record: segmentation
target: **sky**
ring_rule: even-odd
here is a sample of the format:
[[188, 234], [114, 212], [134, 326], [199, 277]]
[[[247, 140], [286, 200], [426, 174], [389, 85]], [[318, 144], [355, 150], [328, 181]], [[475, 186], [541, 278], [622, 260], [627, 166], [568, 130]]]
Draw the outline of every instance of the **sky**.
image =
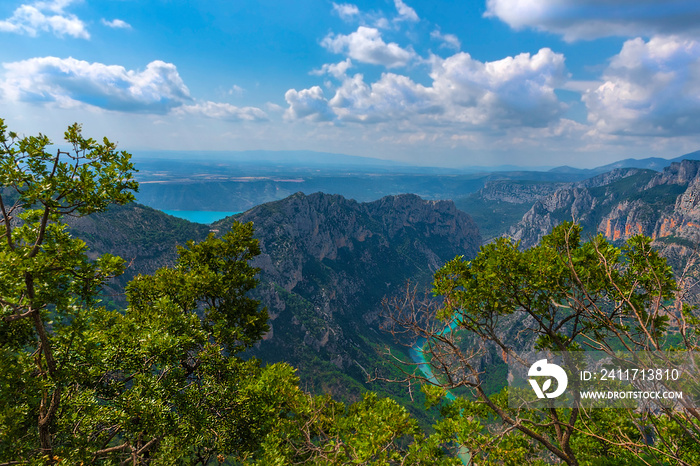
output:
[[629, 157], [674, 157], [700, 149], [700, 2], [696, 0], [375, 0], [349, 2], [318, 0], [44, 0], [3, 0], [0, 4], [0, 116], [12, 130], [24, 135], [45, 134], [58, 142], [69, 123], [82, 122], [85, 136], [108, 138], [133, 153], [152, 150], [194, 151], [307, 150], [380, 158], [422, 165], [453, 167], [502, 165], [594, 167]]

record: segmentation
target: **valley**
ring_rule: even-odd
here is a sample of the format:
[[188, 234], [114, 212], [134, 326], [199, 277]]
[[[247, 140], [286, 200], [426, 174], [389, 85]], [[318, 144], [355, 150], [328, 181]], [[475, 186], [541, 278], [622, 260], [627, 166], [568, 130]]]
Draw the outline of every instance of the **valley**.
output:
[[[420, 289], [429, 291], [433, 273], [454, 256], [474, 257], [481, 246], [504, 234], [521, 242], [521, 248], [533, 245], [557, 223], [574, 219], [582, 225], [586, 235], [602, 234], [611, 241], [618, 242], [638, 233], [648, 234], [679, 271], [698, 240], [697, 188], [700, 184], [700, 161], [686, 161], [672, 164], [661, 172], [637, 168], [621, 168], [576, 181], [567, 181], [572, 175], [547, 180], [546, 173], [513, 172], [463, 175], [358, 174], [309, 177], [294, 187], [311, 186], [337, 191], [365, 192], [364, 198], [372, 198], [403, 187], [422, 187], [425, 198], [412, 194], [389, 195], [370, 202], [359, 202], [338, 194], [296, 192], [280, 200], [263, 203], [240, 213], [205, 225], [189, 222], [137, 204], [113, 208], [109, 212], [73, 220], [70, 224], [75, 234], [84, 239], [94, 254], [108, 252], [122, 256], [130, 263], [126, 274], [110, 285], [113, 297], [133, 276], [173, 263], [176, 246], [202, 239], [211, 232], [220, 236], [234, 221], [252, 222], [262, 251], [253, 264], [260, 269], [260, 283], [254, 294], [268, 308], [270, 329], [251, 353], [268, 363], [283, 361], [296, 366], [304, 387], [315, 393], [330, 393], [344, 400], [357, 400], [367, 388], [390, 395], [413, 407], [416, 414], [422, 416], [401, 385], [367, 381], [375, 373], [397, 377], [401, 374], [386, 359], [387, 348], [410, 362], [411, 350], [382, 330], [384, 315], [382, 300], [400, 294], [408, 282]], [[216, 193], [222, 181], [190, 183], [173, 182], [173, 192], [179, 192], [177, 207], [195, 207], [206, 198], [219, 207], [241, 204], [232, 193], [222, 199]], [[237, 189], [245, 189], [247, 199], [260, 199], [257, 183], [285, 183], [289, 180], [237, 182]], [[267, 194], [278, 196], [288, 193], [274, 188]], [[192, 204], [184, 199], [202, 199]], [[443, 197], [455, 200], [431, 200]]]

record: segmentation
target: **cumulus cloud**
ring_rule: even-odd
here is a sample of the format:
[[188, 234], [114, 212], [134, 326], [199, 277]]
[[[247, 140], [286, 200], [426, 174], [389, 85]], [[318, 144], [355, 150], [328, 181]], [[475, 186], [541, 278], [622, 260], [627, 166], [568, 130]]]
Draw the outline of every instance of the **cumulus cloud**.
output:
[[341, 79], [346, 76], [347, 70], [352, 67], [352, 61], [348, 58], [341, 62], [334, 64], [324, 64], [320, 69], [311, 71], [310, 74], [320, 76], [328, 74], [336, 78], [337, 79]]
[[416, 22], [420, 20], [417, 14], [414, 9], [407, 5], [401, 0], [394, 0], [394, 3], [397, 10], [398, 14], [397, 20], [402, 21], [407, 21]]
[[461, 43], [456, 35], [452, 34], [442, 34], [440, 30], [437, 29], [431, 32], [430, 37], [433, 39], [441, 42], [440, 47], [443, 48], [450, 48], [458, 51], [461, 47]]
[[74, 106], [81, 103], [109, 110], [145, 113], [164, 113], [191, 100], [189, 91], [180, 77], [175, 65], [161, 61], [153, 61], [142, 71], [128, 70], [121, 66], [92, 63], [72, 58], [40, 57], [17, 62], [3, 64], [6, 76], [0, 85], [7, 99], [29, 102], [52, 102], [60, 106]]
[[333, 10], [339, 17], [345, 21], [350, 21], [357, 17], [359, 17], [360, 13], [359, 9], [356, 5], [344, 3], [345, 4], [339, 4], [333, 3]]
[[528, 0], [487, 0], [487, 10], [484, 16], [497, 17], [515, 29], [530, 28], [560, 34], [568, 41], [614, 36], [632, 37], [639, 36], [649, 37], [656, 34], [700, 34], [700, 3], [696, 0], [643, 0], [639, 1], [623, 0], [542, 0], [535, 2]]
[[604, 133], [671, 136], [697, 133], [700, 116], [700, 41], [674, 36], [654, 37], [646, 42], [640, 38], [626, 41], [620, 53], [613, 58], [603, 75], [603, 84], [583, 94], [582, 98], [589, 111], [588, 119], [598, 131]]
[[434, 96], [434, 91], [414, 82], [408, 77], [391, 73], [383, 73], [379, 80], [369, 85], [364, 82], [363, 74], [356, 74], [342, 83], [329, 103], [335, 113], [340, 120], [370, 123], [381, 121], [409, 119], [417, 115], [438, 113], [441, 109]]
[[434, 88], [444, 101], [452, 103], [450, 115], [453, 119], [474, 125], [493, 124], [504, 126], [511, 124], [534, 127], [541, 127], [561, 117], [563, 109], [554, 91], [567, 77], [563, 54], [554, 53], [550, 48], [543, 48], [534, 55], [525, 53], [491, 62], [481, 62], [472, 58], [468, 53], [459, 53], [445, 59], [435, 57], [431, 74]]
[[361, 26], [356, 31], [348, 35], [337, 34], [337, 35], [330, 34], [323, 39], [321, 43], [324, 47], [332, 52], [346, 54], [351, 58], [359, 62], [380, 65], [391, 68], [407, 65], [416, 56], [414, 51], [401, 48], [398, 44], [392, 42], [388, 44], [384, 42], [378, 29]]
[[323, 91], [318, 85], [311, 88], [298, 91], [291, 89], [285, 93], [285, 99], [289, 106], [288, 110], [284, 113], [287, 119], [307, 119], [313, 121], [329, 121], [334, 119], [334, 114], [323, 94]]
[[431, 60], [431, 86], [424, 86], [405, 76], [385, 72], [376, 82], [368, 84], [360, 73], [350, 77], [344, 76], [333, 97], [327, 100], [319, 87], [297, 91], [293, 89], [287, 92], [288, 117], [314, 118], [325, 121], [333, 119], [350, 122], [409, 121], [424, 125], [464, 125], [468, 128], [503, 128], [511, 126], [544, 127], [560, 118], [564, 109], [554, 93], [554, 88], [561, 84], [567, 77], [563, 56], [545, 48], [534, 55], [524, 54], [492, 62], [479, 62], [466, 53], [459, 53], [445, 59], [433, 56]]
[[[39, 104], [47, 104], [65, 108], [78, 107], [82, 105], [118, 112], [149, 114], [170, 114], [196, 116], [231, 121], [267, 121], [269, 116], [257, 107], [237, 107], [230, 104], [207, 101], [195, 101], [180, 76], [175, 65], [161, 61], [154, 61], [148, 64], [144, 70], [128, 70], [121, 66], [87, 62], [71, 58], [41, 57], [2, 65], [5, 70], [4, 79], [0, 81], [0, 93], [8, 100]], [[244, 91], [240, 87], [234, 86], [231, 91]]]
[[184, 105], [175, 109], [173, 113], [180, 115], [186, 115], [201, 116], [214, 119], [233, 121], [264, 121], [268, 120], [267, 114], [261, 109], [254, 107], [237, 107], [227, 103], [221, 103], [206, 101], [190, 105]]
[[63, 10], [71, 4], [73, 0], [56, 0], [47, 2], [36, 2], [32, 4], [23, 4], [14, 11], [12, 16], [4, 20], [0, 20], [0, 32], [7, 32], [28, 35], [34, 37], [40, 32], [50, 32], [59, 37], [68, 36], [78, 38], [89, 39], [90, 36], [83, 22], [76, 15], [67, 13]]
[[120, 19], [116, 19], [109, 21], [103, 18], [101, 21], [103, 25], [107, 26], [111, 28], [120, 29], [130, 29], [132, 28], [130, 24]]

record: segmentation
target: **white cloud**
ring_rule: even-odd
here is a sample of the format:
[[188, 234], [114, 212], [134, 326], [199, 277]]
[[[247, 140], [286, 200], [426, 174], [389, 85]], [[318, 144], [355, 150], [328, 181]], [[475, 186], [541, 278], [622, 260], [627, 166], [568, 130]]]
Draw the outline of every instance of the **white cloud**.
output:
[[700, 2], [695, 0], [557, 0], [487, 0], [487, 10], [484, 16], [497, 17], [515, 29], [530, 28], [560, 34], [568, 41], [613, 36], [633, 37], [639, 36], [649, 37], [656, 34], [690, 34], [697, 35], [700, 31]]
[[384, 42], [378, 29], [361, 26], [356, 31], [348, 35], [337, 34], [337, 35], [330, 34], [323, 39], [321, 43], [327, 49], [335, 53], [342, 53], [346, 54], [351, 58], [360, 62], [381, 65], [390, 68], [407, 65], [415, 56], [415, 52], [401, 48], [398, 44], [392, 42], [388, 44]]
[[37, 8], [52, 11], [56, 13], [62, 13], [66, 7], [73, 3], [75, 3], [80, 0], [52, 0], [50, 1], [40, 1], [33, 3]]
[[159, 61], [153, 61], [142, 71], [128, 70], [121, 66], [92, 63], [72, 58], [40, 57], [12, 63], [4, 63], [5, 75], [0, 85], [7, 99], [29, 102], [52, 102], [60, 106], [69, 107], [80, 103], [108, 110], [147, 113], [165, 113], [171, 109], [191, 100], [189, 91], [178, 74], [175, 65]]
[[555, 53], [546, 47], [534, 54], [525, 53], [491, 62], [482, 62], [475, 60], [468, 54], [463, 52], [444, 59], [433, 57], [433, 66], [431, 74], [433, 81], [433, 87], [445, 102], [451, 103], [451, 118], [473, 125], [487, 124], [501, 126], [513, 125], [536, 127], [542, 127], [559, 118], [563, 110], [562, 106], [554, 92], [554, 88], [564, 82], [567, 76], [563, 55]]
[[359, 16], [360, 12], [356, 5], [344, 3], [345, 4], [339, 4], [333, 3], [333, 10], [339, 17], [345, 21], [350, 21]]
[[452, 34], [442, 34], [439, 29], [435, 29], [437, 30], [432, 31], [430, 35], [431, 39], [437, 40], [441, 42], [440, 47], [443, 48], [450, 48], [458, 51], [461, 47], [461, 43], [456, 35]]
[[103, 25], [107, 26], [111, 28], [120, 29], [130, 29], [132, 28], [130, 24], [120, 19], [115, 19], [111, 21], [109, 21], [103, 18], [101, 21]]
[[419, 125], [457, 125], [467, 128], [507, 128], [513, 126], [544, 127], [560, 119], [564, 109], [553, 90], [567, 78], [563, 56], [545, 48], [534, 55], [524, 54], [492, 62], [479, 62], [466, 53], [458, 53], [446, 59], [433, 56], [431, 60], [432, 85], [428, 87], [415, 82], [408, 77], [392, 73], [384, 73], [375, 83], [367, 84], [362, 74], [342, 78], [342, 82], [331, 99], [325, 99], [320, 86], [300, 91], [292, 90], [287, 92], [287, 101], [290, 105], [287, 116], [291, 118], [312, 116], [325, 122], [334, 119], [340, 121], [370, 123], [387, 120], [397, 124], [409, 122]]
[[241, 96], [246, 93], [246, 90], [240, 86], [234, 84], [228, 91], [229, 96], [230, 95]]
[[173, 110], [176, 115], [185, 115], [202, 116], [213, 119], [233, 121], [264, 121], [268, 120], [267, 114], [261, 109], [254, 107], [237, 107], [227, 103], [221, 103], [207, 101], [189, 105], [184, 105]]
[[[121, 66], [87, 62], [71, 58], [41, 57], [2, 65], [5, 70], [4, 79], [0, 81], [0, 91], [6, 100], [34, 104], [46, 104], [50, 107], [93, 109], [102, 109], [116, 112], [150, 114], [172, 114], [184, 116], [196, 116], [228, 121], [267, 121], [269, 116], [262, 110], [255, 107], [237, 107], [231, 104], [208, 101], [195, 101], [180, 76], [175, 65], [161, 61], [152, 61], [142, 71], [128, 70]], [[244, 90], [235, 85], [232, 90]]]
[[397, 10], [399, 16], [398, 16], [397, 20], [402, 21], [407, 21], [416, 22], [420, 20], [417, 14], [414, 9], [407, 5], [401, 0], [394, 0], [394, 3]]
[[323, 94], [323, 91], [318, 85], [311, 88], [298, 91], [291, 89], [285, 93], [285, 99], [290, 106], [284, 115], [289, 119], [299, 119], [304, 118], [313, 121], [329, 121], [334, 119], [334, 115], [328, 104]]
[[317, 70], [313, 70], [310, 74], [320, 76], [327, 74], [332, 76], [339, 80], [346, 76], [347, 70], [352, 67], [352, 61], [348, 58], [341, 62], [334, 64], [324, 64], [321, 68]]
[[434, 91], [414, 82], [408, 77], [391, 73], [384, 73], [378, 81], [369, 85], [364, 82], [363, 74], [356, 74], [351, 78], [347, 78], [338, 89], [329, 103], [340, 120], [370, 123], [379, 121], [400, 120], [410, 119], [418, 115], [435, 113], [441, 111], [434, 95]]
[[582, 98], [588, 109], [588, 119], [599, 133], [669, 136], [697, 134], [700, 117], [700, 41], [673, 36], [653, 37], [646, 42], [640, 38], [626, 41], [620, 53], [613, 58], [603, 75], [603, 83], [585, 93]]
[[36, 2], [32, 4], [24, 4], [15, 9], [12, 16], [4, 20], [0, 20], [0, 32], [8, 32], [28, 35], [34, 37], [40, 32], [50, 32], [59, 37], [68, 36], [78, 38], [89, 39], [90, 36], [83, 22], [76, 15], [64, 13], [64, 8], [71, 4], [73, 0], [56, 0], [51, 2]]

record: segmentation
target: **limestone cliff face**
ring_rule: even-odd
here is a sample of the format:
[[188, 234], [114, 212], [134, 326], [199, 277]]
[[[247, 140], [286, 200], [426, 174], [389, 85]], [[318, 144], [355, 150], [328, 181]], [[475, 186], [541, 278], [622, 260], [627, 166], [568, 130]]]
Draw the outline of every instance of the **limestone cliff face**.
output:
[[680, 162], [673, 162], [670, 166], [665, 168], [658, 176], [653, 178], [645, 188], [648, 189], [661, 185], [668, 185], [672, 184], [681, 185], [687, 185], [697, 178], [700, 170], [700, 161], [694, 160], [684, 160]]
[[685, 160], [679, 163], [674, 163], [649, 181], [640, 192], [637, 200], [623, 202], [613, 208], [600, 224], [599, 229], [610, 240], [624, 240], [637, 234], [643, 234], [656, 239], [670, 237], [684, 238], [696, 242], [700, 239], [700, 173], [700, 162]]
[[532, 203], [547, 196], [560, 189], [570, 187], [572, 183], [537, 183], [533, 182], [529, 183], [516, 182], [511, 180], [495, 180], [489, 182], [480, 190], [476, 194], [479, 198], [492, 201], [500, 201], [515, 204], [519, 204]]
[[[396, 241], [404, 241], [408, 235], [413, 238], [412, 246], [422, 249], [421, 255], [427, 256], [430, 272], [434, 270], [456, 254], [474, 254], [479, 246], [478, 230], [467, 214], [460, 211], [449, 201], [425, 201], [412, 194], [385, 197], [372, 203], [358, 203], [340, 196], [320, 193], [309, 195], [298, 193], [283, 200], [262, 205], [248, 211], [236, 219], [242, 222], [253, 222], [260, 242], [261, 254], [254, 265], [261, 268], [267, 277], [288, 291], [292, 291], [303, 278], [303, 265], [306, 257], [322, 262], [342, 262], [348, 254], [366, 255], [365, 251], [370, 246], [386, 249], [393, 249]], [[373, 262], [372, 258], [365, 257], [367, 263]]]
[[558, 190], [550, 195], [534, 203], [533, 207], [525, 214], [519, 223], [510, 228], [508, 236], [521, 242], [521, 246], [527, 248], [534, 245], [557, 224], [567, 220], [581, 223], [587, 221], [599, 201], [591, 196], [588, 188], [573, 187]]
[[686, 189], [677, 199], [673, 211], [670, 213], [660, 216], [655, 225], [653, 233], [649, 236], [656, 238], [663, 238], [672, 236], [688, 239], [695, 243], [700, 242], [700, 177], [696, 177], [690, 183]]
[[535, 203], [519, 223], [510, 228], [508, 236], [521, 241], [522, 247], [532, 247], [557, 224], [566, 220], [576, 220], [591, 234], [601, 233], [610, 241], [625, 240], [635, 235], [642, 234], [656, 238], [675, 236], [686, 238], [700, 237], [700, 211], [697, 207], [700, 197], [700, 162], [685, 160], [673, 164], [660, 173], [633, 169], [617, 170], [577, 183], [573, 187], [560, 189]]
[[[315, 356], [346, 371], [355, 368], [372, 366], [371, 356], [391, 338], [379, 330], [382, 298], [401, 292], [407, 280], [427, 287], [434, 272], [447, 261], [458, 255], [475, 256], [481, 242], [477, 227], [468, 215], [458, 210], [451, 201], [426, 201], [414, 195], [389, 196], [371, 203], [359, 203], [339, 196], [319, 193], [308, 195], [297, 193], [283, 200], [259, 206], [239, 216], [237, 221], [254, 223], [256, 237], [260, 240], [261, 254], [253, 264], [261, 269], [260, 297], [269, 310], [271, 330], [255, 352], [267, 360], [284, 360], [295, 364]], [[224, 230], [229, 219], [214, 226]], [[359, 373], [356, 378], [363, 381], [366, 375]]]

